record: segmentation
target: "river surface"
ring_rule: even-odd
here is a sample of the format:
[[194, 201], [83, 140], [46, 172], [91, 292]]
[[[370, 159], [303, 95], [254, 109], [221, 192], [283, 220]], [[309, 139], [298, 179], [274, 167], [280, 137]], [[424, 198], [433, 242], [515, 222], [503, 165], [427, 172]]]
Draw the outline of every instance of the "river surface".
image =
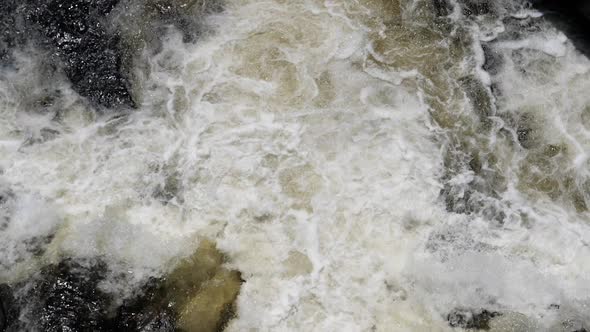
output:
[[[201, 18], [206, 29], [195, 41], [187, 42], [179, 30], [168, 28], [158, 49], [140, 55], [145, 64], [136, 70], [134, 92], [139, 107], [129, 112], [96, 112], [75, 93], [65, 77], [45, 78], [39, 67], [43, 59], [34, 49], [14, 55], [17, 64], [0, 72], [0, 189], [10, 198], [0, 211], [0, 281], [11, 282], [24, 278], [39, 266], [62, 257], [102, 257], [112, 269], [127, 276], [107, 279], [100, 287], [123, 296], [146, 278], [165, 274], [179, 257], [190, 255], [203, 239], [211, 239], [227, 257], [227, 267], [241, 271], [243, 282], [237, 301], [237, 314], [225, 331], [453, 331], [447, 316], [457, 308], [478, 308], [505, 313], [490, 323], [492, 331], [567, 331], [564, 320], [590, 321], [590, 61], [575, 48], [568, 38], [525, 1], [464, 1], [460, 3], [424, 0], [226, 0], [222, 9]], [[59, 99], [39, 112], [39, 98], [46, 89], [60, 89]]]

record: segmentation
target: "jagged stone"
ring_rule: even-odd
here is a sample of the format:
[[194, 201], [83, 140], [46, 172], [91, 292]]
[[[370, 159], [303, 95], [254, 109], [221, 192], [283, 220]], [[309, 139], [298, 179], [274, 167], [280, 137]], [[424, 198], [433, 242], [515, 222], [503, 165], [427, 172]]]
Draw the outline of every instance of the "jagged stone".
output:
[[98, 288], [98, 283], [103, 279], [106, 272], [106, 265], [101, 262], [89, 262], [84, 264], [71, 260], [65, 260], [56, 265], [51, 265], [43, 268], [33, 287], [33, 293], [27, 300], [35, 299], [39, 306], [33, 313], [43, 331], [96, 331], [101, 329], [104, 324], [104, 319], [110, 298]]
[[64, 71], [71, 82], [73, 89], [81, 95], [87, 98], [94, 104], [109, 108], [125, 106], [134, 107], [134, 102], [130, 93], [130, 85], [122, 62], [124, 50], [121, 48], [118, 35], [107, 32], [104, 21], [106, 16], [117, 4], [118, 0], [53, 0], [48, 2], [40, 1], [33, 1], [28, 12], [28, 18], [36, 26], [48, 47], [54, 49], [63, 66]]

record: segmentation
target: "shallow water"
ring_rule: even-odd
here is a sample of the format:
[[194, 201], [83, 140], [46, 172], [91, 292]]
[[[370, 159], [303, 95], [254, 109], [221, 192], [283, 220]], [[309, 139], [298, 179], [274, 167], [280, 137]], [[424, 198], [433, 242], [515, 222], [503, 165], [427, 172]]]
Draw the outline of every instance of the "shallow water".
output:
[[[481, 308], [507, 313], [490, 324], [492, 331], [557, 331], [569, 319], [590, 323], [587, 307], [590, 303], [590, 170], [590, 62], [573, 47], [572, 42], [524, 2], [495, 2], [486, 9], [453, 2], [443, 11], [427, 0], [283, 1], [226, 0], [223, 10], [202, 17], [205, 32], [188, 44], [179, 30], [168, 28], [161, 47], [144, 50], [134, 74], [138, 110], [116, 113], [92, 112], [63, 78], [46, 79], [39, 69], [43, 55], [31, 50], [15, 54], [16, 65], [0, 74], [0, 252], [0, 281], [16, 281], [60, 257], [103, 257], [113, 270], [126, 272], [126, 278], [113, 277], [101, 285], [106, 291], [125, 295], [148, 277], [164, 274], [197, 249], [202, 238], [212, 239], [227, 256], [227, 267], [239, 270], [244, 281], [237, 300], [237, 317], [230, 322], [226, 331], [451, 331], [446, 315], [456, 308]], [[47, 86], [62, 90], [52, 107], [36, 107]]]

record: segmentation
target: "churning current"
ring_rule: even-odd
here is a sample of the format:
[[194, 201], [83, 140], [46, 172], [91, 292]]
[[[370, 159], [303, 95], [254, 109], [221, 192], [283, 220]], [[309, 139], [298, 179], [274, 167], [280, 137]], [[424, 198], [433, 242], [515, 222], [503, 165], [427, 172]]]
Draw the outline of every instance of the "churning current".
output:
[[590, 330], [590, 65], [579, 39], [533, 2], [522, 0], [39, 0], [4, 0], [0, 7], [0, 167], [0, 331], [409, 331], [580, 332]]

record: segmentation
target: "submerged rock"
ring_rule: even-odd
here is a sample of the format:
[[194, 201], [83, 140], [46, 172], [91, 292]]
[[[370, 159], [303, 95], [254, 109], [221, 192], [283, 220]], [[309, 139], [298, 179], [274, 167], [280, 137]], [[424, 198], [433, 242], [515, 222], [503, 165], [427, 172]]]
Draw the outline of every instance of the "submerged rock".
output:
[[490, 321], [495, 317], [501, 316], [501, 313], [492, 311], [484, 310], [455, 309], [447, 315], [447, 320], [450, 326], [455, 327], [460, 327], [466, 329], [490, 330]]
[[447, 0], [433, 0], [433, 3], [436, 16], [440, 17], [449, 15], [451, 13], [452, 9], [450, 5]]
[[140, 52], [146, 49], [150, 52], [158, 52], [161, 48], [161, 37], [165, 35], [167, 30], [172, 27], [181, 32], [184, 42], [193, 42], [205, 31], [205, 27], [202, 23], [202, 16], [222, 11], [222, 0], [123, 0], [113, 14], [113, 24], [120, 33], [125, 48], [131, 52]]
[[237, 297], [242, 282], [239, 272], [228, 270], [222, 267], [224, 260], [223, 254], [217, 250], [212, 242], [204, 241], [194, 255], [180, 262], [174, 270], [163, 279], [151, 279], [144, 288], [141, 295], [124, 303], [119, 309], [115, 321], [115, 329], [130, 331], [181, 331], [198, 332], [221, 331], [225, 326], [235, 315], [234, 303]]
[[8, 63], [11, 57], [10, 52], [11, 48], [14, 47], [14, 43], [15, 35], [14, 31], [15, 23], [15, 13], [17, 5], [14, 1], [10, 0], [4, 0], [0, 2], [0, 66]]
[[175, 331], [175, 316], [167, 301], [163, 300], [165, 289], [161, 287], [161, 280], [152, 278], [143, 287], [139, 295], [131, 299], [125, 301], [122, 306], [117, 309], [117, 314], [110, 324], [111, 330], [134, 331], [159, 331], [163, 332], [170, 331]]
[[158, 331], [162, 332], [171, 331], [207, 332], [221, 331], [235, 315], [235, 304], [242, 282], [239, 271], [229, 270], [223, 267], [224, 256], [210, 241], [203, 241], [194, 255], [181, 261], [174, 270], [164, 277], [149, 279], [136, 295], [123, 301], [119, 306], [115, 296], [107, 293], [99, 287], [100, 283], [106, 280], [108, 270], [106, 264], [100, 260], [77, 261], [72, 259], [66, 259], [57, 264], [47, 265], [29, 279], [11, 288], [5, 285], [0, 285], [0, 331], [38, 330], [43, 331]]
[[19, 300], [25, 301], [25, 307], [30, 308], [30, 316], [28, 320], [32, 322], [37, 322], [39, 328], [44, 331], [96, 331], [101, 329], [104, 324], [104, 319], [106, 315], [110, 297], [98, 288], [98, 284], [103, 279], [106, 272], [106, 265], [99, 261], [78, 262], [68, 258], [56, 265], [50, 265], [43, 268], [26, 287], [25, 297]]
[[474, 15], [475, 16], [484, 15], [490, 13], [493, 9], [493, 1], [485, 0], [461, 0], [462, 7], [462, 11], [465, 16], [470, 16]]
[[485, 60], [482, 69], [492, 75], [498, 74], [505, 61], [502, 56], [500, 52], [498, 52], [495, 48], [488, 44], [484, 43], [482, 45], [482, 49], [484, 53], [484, 58]]
[[494, 103], [493, 97], [484, 84], [480, 80], [473, 76], [467, 76], [460, 79], [460, 82], [475, 111], [480, 117], [482, 123], [486, 123], [489, 116], [493, 115]]
[[13, 325], [17, 318], [19, 313], [18, 308], [16, 305], [15, 300], [13, 295], [13, 291], [8, 285], [0, 284], [0, 331], [7, 331], [9, 326]]

